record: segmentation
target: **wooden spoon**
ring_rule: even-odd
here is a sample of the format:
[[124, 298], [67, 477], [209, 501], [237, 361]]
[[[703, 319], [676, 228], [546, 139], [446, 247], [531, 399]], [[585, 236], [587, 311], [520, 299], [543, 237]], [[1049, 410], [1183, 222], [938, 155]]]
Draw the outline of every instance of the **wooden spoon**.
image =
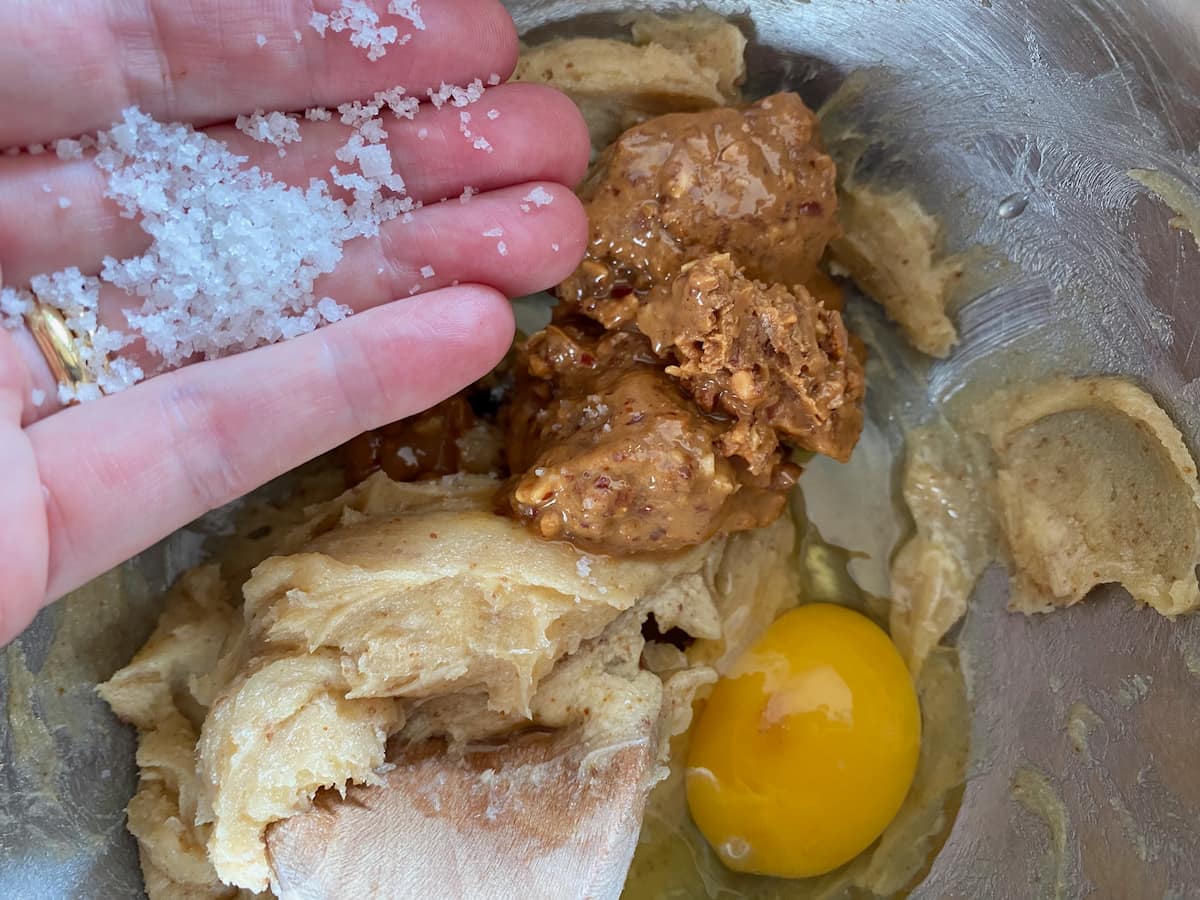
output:
[[474, 747], [454, 755], [440, 742], [427, 742], [395, 754], [385, 787], [351, 787], [344, 797], [325, 791], [309, 811], [273, 825], [267, 833], [268, 848], [280, 900], [359, 900], [363, 898], [507, 898], [560, 900], [618, 898], [637, 842], [656, 756], [655, 723], [647, 722], [643, 733], [617, 745], [594, 750], [577, 731], [527, 733], [496, 746]]

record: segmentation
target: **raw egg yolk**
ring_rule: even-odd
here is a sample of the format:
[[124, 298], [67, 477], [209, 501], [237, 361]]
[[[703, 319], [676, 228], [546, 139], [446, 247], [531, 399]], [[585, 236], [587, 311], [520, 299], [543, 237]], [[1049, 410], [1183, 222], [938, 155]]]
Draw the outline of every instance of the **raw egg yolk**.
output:
[[817, 876], [841, 866], [870, 846], [897, 813], [914, 779], [920, 744], [921, 714], [909, 672], [888, 636], [866, 617], [843, 607], [815, 603], [792, 610], [777, 620], [718, 683], [693, 729], [686, 771], [687, 798], [694, 821], [727, 867], [737, 871], [792, 878]]

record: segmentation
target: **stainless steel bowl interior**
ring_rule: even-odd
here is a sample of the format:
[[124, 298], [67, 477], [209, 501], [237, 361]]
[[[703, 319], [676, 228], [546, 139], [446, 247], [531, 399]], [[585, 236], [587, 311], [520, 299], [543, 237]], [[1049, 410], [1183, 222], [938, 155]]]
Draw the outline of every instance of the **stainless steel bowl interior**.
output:
[[[1200, 448], [1200, 240], [1200, 165], [1200, 4], [1193, 0], [812, 0], [748, 0], [709, 6], [740, 21], [751, 35], [749, 94], [795, 88], [814, 106], [827, 102], [825, 128], [838, 155], [858, 159], [857, 176], [910, 186], [945, 225], [948, 250], [981, 249], [971, 287], [956, 309], [963, 341], [951, 358], [931, 365], [919, 390], [898, 381], [871, 405], [871, 418], [896, 448], [901, 426], [953, 402], [963, 384], [1007, 372], [1126, 373], [1149, 387], [1179, 423], [1194, 451]], [[1200, 619], [1172, 623], [1137, 609], [1119, 589], [1106, 589], [1074, 609], [1031, 620], [1007, 614], [1004, 572], [986, 574], [958, 636], [975, 704], [970, 778], [952, 835], [915, 897], [1200, 897], [1200, 778], [1192, 761], [1193, 713], [1200, 698]], [[127, 659], [150, 631], [155, 595], [197, 558], [204, 534], [224, 527], [226, 510], [181, 531], [91, 588], [47, 611], [5, 655], [0, 696], [7, 722], [0, 749], [0, 897], [140, 897], [136, 850], [123, 825], [123, 807], [134, 786], [133, 736], [112, 719], [91, 688]], [[526, 34], [611, 33], [628, 4], [606, 0], [516, 0], [508, 5]], [[1172, 209], [1129, 175], [1145, 169], [1164, 177]], [[855, 314], [864, 328], [879, 324], [878, 316], [860, 303]], [[130, 601], [107, 602], [118, 582]]]

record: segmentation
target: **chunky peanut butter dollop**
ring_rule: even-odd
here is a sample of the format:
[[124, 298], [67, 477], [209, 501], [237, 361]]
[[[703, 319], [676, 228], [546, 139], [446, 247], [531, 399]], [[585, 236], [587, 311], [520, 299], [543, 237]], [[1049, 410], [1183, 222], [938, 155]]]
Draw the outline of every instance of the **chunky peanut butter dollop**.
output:
[[586, 260], [559, 288], [559, 295], [569, 311], [579, 311], [611, 328], [634, 318], [641, 295], [672, 278], [688, 262], [713, 252], [726, 252], [754, 279], [791, 285], [808, 282], [830, 239], [839, 236], [834, 162], [821, 148], [815, 116], [795, 93], [772, 95], [744, 109], [725, 108], [659, 117], [628, 130], [604, 154], [580, 192], [588, 211], [592, 236]]
[[[586, 260], [561, 286], [552, 325], [528, 339], [516, 353], [514, 391], [502, 418], [509, 479], [498, 500], [498, 509], [524, 522], [544, 539], [568, 541], [591, 552], [622, 556], [694, 546], [719, 535], [763, 527], [781, 515], [800, 469], [788, 460], [793, 447], [847, 460], [862, 430], [863, 366], [840, 316], [840, 290], [816, 267], [829, 241], [839, 234], [834, 163], [821, 149], [815, 116], [795, 94], [778, 94], [750, 106], [662, 116], [629, 129], [605, 152], [582, 191], [593, 232]], [[349, 453], [353, 481], [380, 467], [396, 480], [422, 477], [454, 468], [503, 475], [504, 469], [485, 454], [465, 454], [461, 436], [490, 426], [472, 426], [469, 409], [459, 399], [415, 420], [358, 440]]]
[[764, 472], [773, 464], [781, 440], [844, 461], [848, 459], [862, 429], [862, 402], [865, 386], [862, 366], [850, 347], [848, 334], [838, 311], [826, 309], [804, 288], [768, 285], [748, 279], [726, 253], [689, 263], [668, 289], [654, 290], [638, 312], [637, 327], [651, 340], [658, 355], [673, 354], [676, 361], [666, 372], [679, 380], [703, 411], [724, 413], [736, 420], [718, 441], [725, 457], [740, 456], [754, 473]]
[[601, 332], [587, 321], [551, 326], [528, 340], [519, 355], [517, 381], [508, 430], [509, 463], [516, 476], [507, 499], [511, 510], [547, 539], [564, 539], [591, 551], [619, 555], [687, 547], [721, 534], [765, 526], [782, 514], [786, 493], [798, 471], [776, 459], [774, 466], [755, 476], [720, 452], [719, 443], [731, 423], [706, 415], [664, 370], [645, 337], [634, 332]]

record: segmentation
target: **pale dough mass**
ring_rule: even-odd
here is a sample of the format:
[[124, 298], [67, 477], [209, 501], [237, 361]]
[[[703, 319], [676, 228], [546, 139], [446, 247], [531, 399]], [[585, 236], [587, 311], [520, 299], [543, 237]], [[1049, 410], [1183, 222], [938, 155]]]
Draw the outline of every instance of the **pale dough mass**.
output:
[[[727, 537], [661, 558], [603, 558], [582, 553], [567, 544], [546, 543], [490, 508], [497, 484], [481, 475], [402, 485], [377, 475], [312, 514], [250, 578], [239, 610], [214, 565], [191, 572], [175, 587], [155, 635], [131, 663], [100, 689], [117, 714], [139, 728], [141, 783], [130, 808], [130, 827], [139, 842], [151, 897], [233, 897], [268, 889], [264, 829], [303, 808], [319, 788], [378, 783], [389, 735], [418, 738], [438, 734], [465, 741], [505, 732], [526, 721], [551, 727], [579, 724], [598, 747], [620, 740], [628, 708], [648, 709], [661, 718], [661, 740], [687, 727], [693, 690], [716, 677], [711, 668], [661, 645], [640, 669], [641, 623], [652, 611], [660, 628], [682, 627], [701, 641], [700, 652], [716, 659], [757, 633], [744, 628], [793, 595], [793, 524], [785, 517], [767, 529]], [[590, 643], [613, 628], [634, 642], [630, 669], [618, 674], [588, 663]]]
[[892, 567], [891, 633], [914, 671], [965, 611], [976, 580], [992, 560], [1006, 561], [1010, 570], [1010, 608], [1027, 613], [1045, 612], [1079, 602], [1098, 584], [1120, 583], [1136, 601], [1172, 618], [1200, 607], [1196, 568], [1200, 561], [1200, 484], [1195, 463], [1177, 427], [1149, 393], [1119, 378], [1094, 377], [1081, 379], [1055, 378], [1015, 391], [1002, 393], [979, 405], [973, 420], [956, 429], [945, 423], [918, 429], [909, 436], [903, 489], [917, 532], [899, 552]]

